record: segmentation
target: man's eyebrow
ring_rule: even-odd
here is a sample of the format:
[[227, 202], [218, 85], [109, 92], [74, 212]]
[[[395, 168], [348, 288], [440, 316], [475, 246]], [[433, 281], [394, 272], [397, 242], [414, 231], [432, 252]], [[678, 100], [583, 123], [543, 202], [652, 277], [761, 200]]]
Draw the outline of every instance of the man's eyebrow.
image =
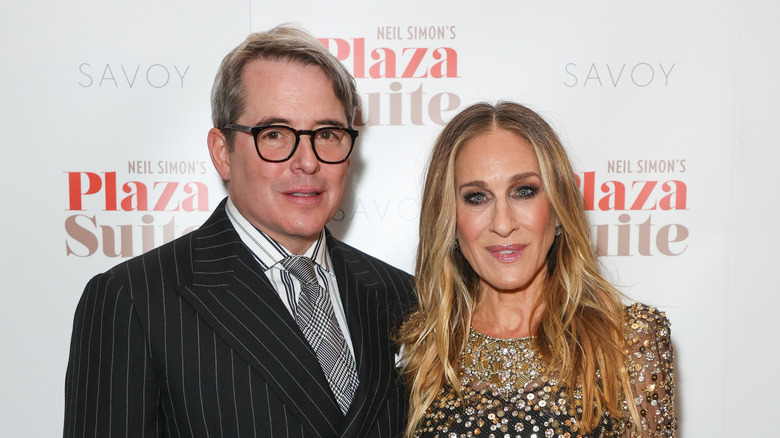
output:
[[316, 124], [319, 125], [331, 126], [340, 127], [342, 128], [346, 126], [343, 122], [333, 119], [322, 119], [316, 121]]
[[[262, 119], [254, 126], [283, 125], [292, 127], [295, 129], [299, 129], [297, 127], [293, 127], [288, 119], [283, 118], [279, 117], [271, 117]], [[314, 121], [316, 125], [329, 126], [342, 127], [340, 128], [346, 127], [344, 123], [338, 120], [332, 119], [321, 119]]]
[[289, 125], [289, 121], [286, 119], [278, 117], [269, 117], [258, 121], [256, 126], [277, 125]]

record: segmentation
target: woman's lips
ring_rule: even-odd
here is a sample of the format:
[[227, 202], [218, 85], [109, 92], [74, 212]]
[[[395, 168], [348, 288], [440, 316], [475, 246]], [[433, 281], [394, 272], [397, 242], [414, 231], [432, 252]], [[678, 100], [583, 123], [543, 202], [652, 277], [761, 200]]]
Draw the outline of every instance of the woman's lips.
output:
[[513, 244], [511, 245], [494, 245], [486, 247], [487, 251], [500, 262], [505, 263], [511, 263], [519, 259], [527, 245], [519, 244]]

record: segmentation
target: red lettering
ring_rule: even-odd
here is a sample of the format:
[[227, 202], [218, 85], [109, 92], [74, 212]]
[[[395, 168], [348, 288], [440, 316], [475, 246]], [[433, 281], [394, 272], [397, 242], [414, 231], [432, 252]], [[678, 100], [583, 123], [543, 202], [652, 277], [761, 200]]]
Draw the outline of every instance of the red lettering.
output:
[[414, 76], [414, 75], [421, 63], [428, 49], [422, 48], [412, 49], [406, 48], [402, 50], [404, 54], [409, 50], [413, 50], [413, 55], [408, 64], [401, 77], [408, 78], [423, 78], [427, 77], [427, 68], [421, 76]]
[[[594, 210], [595, 206], [595, 172], [591, 171], [592, 172], [584, 172], [584, 185], [583, 189], [584, 201], [584, 206], [585, 210]], [[579, 182], [579, 176], [577, 176], [578, 184]]]
[[[394, 50], [387, 48], [379, 48], [372, 51], [371, 59], [380, 60], [369, 68], [369, 74], [371, 78], [382, 78], [380, 77], [392, 78], [396, 78], [396, 56]], [[381, 55], [383, 52], [384, 56]]]
[[[621, 182], [615, 181], [609, 181], [602, 184], [601, 189], [602, 192], [607, 193], [599, 202], [599, 209], [603, 211], [610, 210], [625, 210], [625, 200], [626, 196], [625, 191], [625, 186]], [[609, 186], [611, 183], [614, 188], [614, 192], [610, 193], [609, 191], [610, 187]]]
[[[99, 173], [91, 172], [67, 172], [68, 182], [68, 211], [82, 211], [96, 208], [84, 208], [89, 195], [96, 195], [103, 191], [104, 211], [150, 211], [150, 205], [154, 203], [153, 211], [178, 211], [182, 208], [187, 211], [209, 211], [208, 198], [208, 186], [200, 182], [194, 182], [182, 183], [177, 181], [145, 183], [141, 181], [128, 181], [121, 184], [122, 193], [128, 194], [117, 203], [119, 195], [117, 190], [118, 184], [116, 172], [102, 172], [103, 178]], [[155, 197], [157, 186], [162, 186], [162, 191]], [[148, 189], [151, 183], [152, 189]], [[150, 198], [150, 190], [153, 199]]]
[[676, 190], [668, 195], [664, 196], [660, 201], [660, 208], [663, 210], [670, 210], [674, 209], [679, 210], [687, 210], [687, 187], [684, 182], [677, 180], [673, 180], [664, 183], [662, 186], [662, 191], [669, 193], [672, 189], [672, 184], [674, 184]]
[[354, 60], [353, 75], [357, 78], [365, 78], [365, 38], [360, 38], [355, 40]]
[[[131, 194], [121, 200], [121, 206], [122, 210], [127, 211], [137, 210], [138, 211], [148, 211], [148, 191], [146, 185], [138, 181], [129, 181], [123, 185], [123, 192]], [[135, 187], [135, 192], [131, 186], [131, 185]], [[135, 198], [135, 204], [133, 201]]]
[[633, 187], [638, 184], [644, 183], [640, 192], [637, 196], [634, 202], [631, 207], [631, 210], [656, 210], [656, 203], [654, 202], [652, 206], [648, 208], [643, 208], [643, 207], [653, 191], [654, 187], [657, 185], [657, 181], [635, 181], [632, 186]]
[[[433, 51], [433, 58], [438, 60], [443, 58], [443, 60], [435, 64], [431, 68], [431, 76], [435, 78], [449, 77], [453, 78], [457, 78], [457, 53], [453, 48], [441, 47], [443, 48], [438, 48]], [[441, 55], [439, 51], [444, 51], [445, 55]]]
[[[353, 56], [353, 76], [356, 78], [365, 78], [365, 60], [364, 56], [365, 50], [365, 39], [363, 38], [353, 39], [355, 48], [354, 52], [351, 49], [350, 44], [347, 40], [339, 38], [318, 38], [318, 41], [326, 47], [339, 61], [343, 62], [347, 60], [352, 52]], [[330, 45], [331, 40], [335, 43], [335, 54]]]
[[[112, 211], [117, 210], [116, 195], [116, 172], [104, 172], [105, 176], [105, 182], [97, 173], [89, 172], [65, 172], [68, 174], [69, 196], [69, 210], [74, 211], [83, 211], [83, 196], [95, 194], [105, 187], [105, 210]], [[82, 175], [87, 175], [88, 186], [84, 191], [82, 188]]]
[[[68, 172], [69, 200], [69, 210], [75, 211], [79, 211], [83, 210], [82, 205], [82, 196], [85, 195], [96, 194], [102, 187], [102, 179], [98, 174], [90, 172]], [[82, 191], [82, 174], [86, 175], [89, 183], [86, 191]]]
[[[351, 58], [353, 76], [358, 79], [366, 77], [366, 72], [370, 78], [425, 78], [430, 76], [436, 78], [457, 77], [458, 71], [458, 58], [456, 49], [448, 47], [441, 47], [431, 50], [424, 47], [415, 48], [405, 47], [397, 50], [389, 47], [366, 48], [365, 37], [348, 39], [336, 38], [318, 38], [319, 42], [329, 50], [339, 60], [347, 66]], [[366, 70], [366, 51], [370, 49], [370, 56], [375, 62]], [[399, 59], [405, 63], [401, 75], [399, 76]], [[406, 53], [411, 51], [411, 56], [406, 60]]]
[[105, 206], [107, 211], [117, 211], [117, 194], [116, 171], [112, 172], [106, 172], [105, 183]]
[[[576, 176], [577, 183], [582, 191], [585, 210], [591, 211], [597, 209], [603, 211], [613, 210], [617, 211], [626, 210], [634, 211], [639, 210], [687, 210], [687, 186], [683, 181], [675, 180], [666, 181], [662, 184], [658, 181], [646, 180], [630, 182], [631, 192], [627, 191], [625, 182], [617, 181], [607, 181], [600, 183], [599, 188], [605, 195], [597, 199], [595, 191], [597, 184], [595, 172], [591, 171]], [[662, 196], [661, 190], [667, 194]], [[626, 206], [630, 203], [630, 207]]]
[[175, 207], [170, 210], [165, 210], [168, 204], [172, 198], [179, 183], [177, 182], [155, 182], [154, 187], [156, 188], [158, 184], [164, 184], [165, 186], [163, 192], [154, 207], [154, 211], [179, 211], [179, 205], [177, 201]]
[[187, 193], [194, 193], [193, 195], [184, 199], [182, 203], [182, 209], [186, 211], [208, 211], [208, 188], [205, 184], [198, 182], [191, 182], [184, 185], [184, 191]]

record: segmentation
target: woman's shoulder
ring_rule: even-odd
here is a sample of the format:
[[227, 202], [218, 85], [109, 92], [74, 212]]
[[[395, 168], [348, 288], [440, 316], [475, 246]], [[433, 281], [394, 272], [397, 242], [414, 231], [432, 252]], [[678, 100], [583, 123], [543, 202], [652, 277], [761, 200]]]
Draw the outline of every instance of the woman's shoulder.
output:
[[625, 332], [625, 338], [628, 345], [632, 350], [641, 346], [648, 347], [648, 343], [653, 343], [659, 350], [671, 350], [671, 324], [665, 313], [654, 307], [641, 303], [634, 303], [629, 305], [625, 306], [624, 316]]
[[[625, 306], [624, 321], [627, 329], [631, 331], [647, 332], [650, 331], [657, 332], [661, 331], [666, 332], [667, 337], [671, 325], [665, 313], [654, 307], [638, 302]], [[660, 336], [664, 333], [658, 333]]]

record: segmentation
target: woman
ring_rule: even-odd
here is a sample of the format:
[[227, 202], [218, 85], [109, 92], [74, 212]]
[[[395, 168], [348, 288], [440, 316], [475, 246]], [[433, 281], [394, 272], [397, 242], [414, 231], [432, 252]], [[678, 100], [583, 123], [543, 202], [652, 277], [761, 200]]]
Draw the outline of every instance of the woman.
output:
[[663, 313], [639, 303], [624, 308], [621, 294], [599, 274], [576, 177], [557, 135], [539, 115], [520, 105], [504, 102], [495, 105], [477, 104], [465, 109], [447, 125], [434, 146], [423, 193], [416, 275], [419, 308], [403, 326], [400, 333], [410, 397], [408, 437], [478, 436], [514, 437], [633, 436], [673, 436], [676, 425], [673, 406], [674, 385], [669, 324]]

